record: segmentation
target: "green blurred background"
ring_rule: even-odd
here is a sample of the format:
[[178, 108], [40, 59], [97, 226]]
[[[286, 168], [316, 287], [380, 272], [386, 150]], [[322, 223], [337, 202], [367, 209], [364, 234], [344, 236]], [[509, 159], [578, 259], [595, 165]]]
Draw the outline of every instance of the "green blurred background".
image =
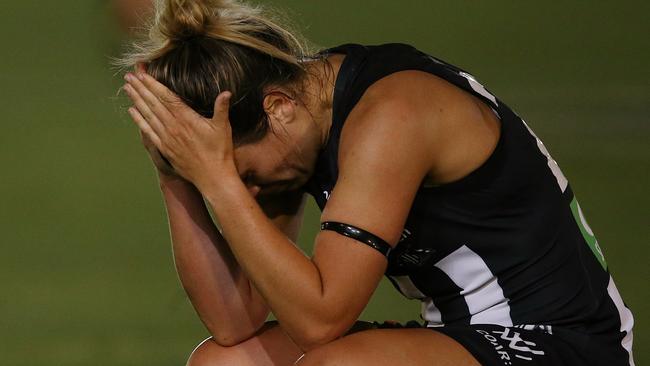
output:
[[[166, 219], [152, 167], [140, 145], [138, 133], [124, 112], [127, 100], [116, 94], [122, 80], [109, 66], [109, 57], [119, 55], [123, 39], [110, 14], [108, 0], [15, 1], [1, 0], [0, 5], [0, 33], [3, 41], [0, 62], [0, 101], [2, 125], [0, 136], [0, 281], [0, 365], [182, 365], [192, 348], [207, 335], [186, 299], [173, 269]], [[649, 364], [648, 284], [650, 128], [650, 27], [647, 19], [650, 9], [648, 1], [579, 1], [547, 2], [497, 1], [378, 1], [344, 0], [316, 1], [281, 0], [269, 2], [286, 10], [315, 44], [406, 42], [469, 70], [524, 117], [544, 141], [569, 178], [606, 255], [622, 295], [636, 316], [635, 347], [637, 365]], [[366, 319], [417, 319], [419, 304], [403, 300], [384, 282], [362, 317]], [[309, 253], [318, 217], [312, 204], [300, 245]]]

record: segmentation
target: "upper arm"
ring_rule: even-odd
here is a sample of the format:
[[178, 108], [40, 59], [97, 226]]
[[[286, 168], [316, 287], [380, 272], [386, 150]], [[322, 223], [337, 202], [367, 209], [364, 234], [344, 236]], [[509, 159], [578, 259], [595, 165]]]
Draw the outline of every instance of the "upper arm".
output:
[[346, 134], [339, 154], [339, 176], [322, 217], [323, 221], [342, 221], [362, 228], [382, 238], [391, 244], [395, 244], [400, 236], [414, 197], [430, 167], [430, 154], [427, 137], [417, 125], [419, 121], [402, 105], [389, 103], [365, 114], [364, 121]]
[[[426, 135], [422, 133], [422, 122], [417, 113], [413, 113], [409, 103], [389, 101], [353, 111], [346, 124], [350, 123], [349, 128], [343, 132], [339, 154], [339, 177], [322, 216], [321, 221], [338, 221], [358, 227], [380, 237], [392, 246], [396, 245], [400, 237], [414, 198], [430, 165], [430, 144]], [[385, 271], [387, 262], [379, 252], [364, 244], [331, 231], [321, 231], [317, 237], [313, 261], [320, 270], [324, 289], [333, 303], [340, 304], [341, 313], [331, 315], [341, 318], [340, 327], [352, 325], [369, 300]]]

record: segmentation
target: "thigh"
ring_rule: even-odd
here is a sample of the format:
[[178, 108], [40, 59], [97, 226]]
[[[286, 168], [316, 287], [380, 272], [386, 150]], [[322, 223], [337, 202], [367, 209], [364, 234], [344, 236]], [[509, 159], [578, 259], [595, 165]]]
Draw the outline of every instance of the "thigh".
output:
[[472, 355], [460, 344], [453, 339], [441, 333], [422, 328], [420, 329], [378, 329], [363, 331], [346, 336], [309, 352], [302, 357], [298, 365], [302, 366], [325, 365], [332, 365], [351, 366], [355, 365], [434, 366], [476, 366], [480, 365]]
[[234, 346], [226, 347], [217, 344], [212, 338], [208, 338], [195, 348], [188, 361], [187, 366], [193, 366], [234, 365], [243, 366], [286, 366], [293, 365], [295, 362], [303, 353], [300, 349], [286, 334], [282, 329], [277, 322], [267, 322], [263, 328], [253, 337], [241, 343]]

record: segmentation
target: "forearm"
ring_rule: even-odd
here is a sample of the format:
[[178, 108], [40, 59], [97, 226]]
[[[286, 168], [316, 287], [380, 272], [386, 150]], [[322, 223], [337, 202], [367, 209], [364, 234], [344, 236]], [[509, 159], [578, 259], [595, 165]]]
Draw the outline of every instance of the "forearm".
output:
[[201, 195], [192, 184], [182, 180], [171, 180], [161, 179], [161, 189], [167, 210], [176, 268], [181, 282], [200, 318], [219, 343], [234, 344], [254, 334], [262, 325], [268, 314], [268, 310], [261, 297], [250, 284], [225, 241], [212, 222]]
[[247, 275], [258, 289], [287, 333], [298, 343], [308, 343], [327, 336], [321, 333], [340, 332], [336, 327], [340, 324], [338, 315], [335, 310], [339, 305], [334, 297], [327, 293], [317, 266], [295, 246], [293, 242], [268, 219], [258, 205], [246, 192], [245, 186], [236, 179], [223, 183], [224, 189], [207, 190], [206, 197], [223, 229], [224, 234], [235, 256]]

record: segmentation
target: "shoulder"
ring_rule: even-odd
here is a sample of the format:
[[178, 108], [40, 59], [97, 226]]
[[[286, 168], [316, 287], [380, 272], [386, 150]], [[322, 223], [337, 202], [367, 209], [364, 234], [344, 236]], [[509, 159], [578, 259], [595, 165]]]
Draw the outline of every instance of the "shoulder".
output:
[[457, 120], [470, 120], [482, 117], [474, 99], [469, 94], [441, 78], [423, 71], [409, 70], [394, 73], [382, 78], [370, 86], [348, 116], [342, 131], [339, 154], [342, 168], [352, 153], [360, 154], [368, 158], [391, 155], [394, 159], [406, 154], [429, 166], [435, 164], [435, 159], [442, 154], [451, 133], [456, 132]]
[[[392, 74], [381, 79], [371, 85], [348, 116], [340, 136], [338, 152], [338, 178], [322, 217], [323, 221], [337, 221], [349, 223], [374, 233], [390, 243], [396, 243], [417, 192], [424, 182], [448, 166], [452, 166], [454, 174], [458, 175], [474, 167], [467, 164], [467, 154], [473, 142], [453, 135], [471, 136], [476, 132], [464, 127], [476, 123], [476, 118], [466, 111], [478, 108], [469, 95], [445, 81], [418, 71], [405, 71]], [[465, 155], [457, 154], [454, 150], [465, 151]]]
[[398, 164], [407, 162], [419, 170], [419, 164], [424, 164], [428, 169], [425, 183], [436, 185], [446, 184], [463, 178], [484, 163], [494, 150], [500, 137], [500, 122], [488, 105], [470, 92], [444, 79], [426, 72], [411, 70], [393, 73], [378, 80], [369, 87], [349, 115], [342, 132], [339, 150], [339, 164], [342, 169], [347, 165], [362, 163], [359, 159], [351, 160], [346, 152], [351, 151], [361, 154], [367, 159], [380, 159], [387, 156]]

